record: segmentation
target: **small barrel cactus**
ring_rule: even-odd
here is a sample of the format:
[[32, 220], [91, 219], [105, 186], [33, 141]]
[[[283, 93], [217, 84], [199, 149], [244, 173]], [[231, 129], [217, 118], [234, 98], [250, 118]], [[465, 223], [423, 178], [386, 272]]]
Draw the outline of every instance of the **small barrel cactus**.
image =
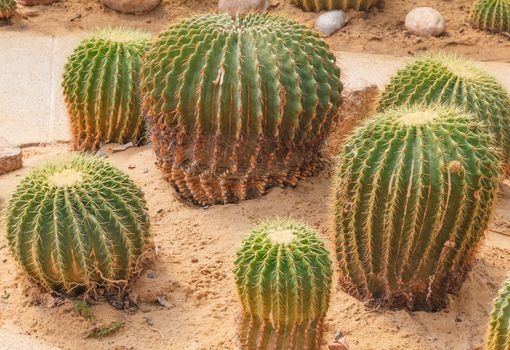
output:
[[463, 281], [484, 234], [498, 193], [501, 165], [499, 148], [495, 147], [489, 134], [475, 116], [450, 107], [414, 105], [386, 111], [363, 124], [348, 140], [339, 156], [335, 178], [333, 208], [337, 258], [340, 263], [341, 284], [347, 292], [358, 298], [377, 300], [392, 307], [432, 311], [440, 309], [446, 305], [447, 293], [456, 291]]
[[15, 0], [0, 0], [0, 20], [8, 20], [12, 18], [16, 12], [17, 4]]
[[8, 243], [11, 251], [16, 260], [30, 278], [47, 289], [63, 293], [74, 294], [100, 286], [110, 290], [122, 286], [138, 272], [150, 249], [149, 218], [142, 192], [126, 175], [105, 161], [91, 156], [76, 156], [72, 158], [51, 163], [32, 172], [19, 184], [8, 205], [6, 218]]
[[243, 318], [241, 322], [240, 339], [245, 349], [319, 349], [322, 333], [323, 320], [329, 307], [332, 277], [332, 264], [324, 244], [312, 229], [303, 224], [289, 220], [274, 219], [266, 222], [255, 228], [244, 242], [235, 262], [235, 276], [238, 294], [242, 307]]
[[485, 350], [506, 350], [510, 349], [510, 330], [509, 326], [510, 322], [510, 280], [507, 280], [504, 286], [501, 290], [494, 304], [493, 310], [490, 317], [488, 333], [487, 333], [485, 345]]
[[319, 12], [325, 10], [342, 10], [353, 9], [359, 11], [366, 11], [380, 2], [380, 0], [291, 0], [292, 3], [306, 11]]
[[139, 91], [141, 59], [147, 47], [149, 35], [141, 31], [122, 27], [99, 30], [89, 38], [82, 41], [69, 58], [64, 71], [62, 85], [69, 116], [73, 148], [77, 150], [96, 151], [105, 142], [124, 143], [131, 142], [136, 145], [142, 143], [144, 139], [144, 118]]
[[152, 140], [159, 162], [168, 179], [182, 196], [201, 205], [232, 203], [264, 194], [267, 188], [274, 186], [295, 185], [300, 177], [313, 174], [321, 163], [319, 153], [333, 123], [338, 116], [341, 89], [340, 70], [335, 64], [335, 58], [325, 43], [317, 34], [303, 26], [280, 17], [252, 13], [243, 18], [232, 18], [227, 14], [196, 16], [172, 27], [153, 42], [144, 59], [142, 91], [152, 130]]
[[434, 103], [445, 104], [461, 108], [465, 111], [476, 115], [487, 124], [494, 135], [498, 147], [502, 148], [504, 161], [510, 160], [510, 101], [510, 97], [502, 85], [493, 77], [472, 62], [459, 56], [442, 53], [427, 55], [411, 63], [393, 77], [380, 98], [378, 107], [379, 111], [389, 108], [406, 104], [423, 103]]
[[471, 12], [471, 21], [478, 28], [494, 32], [510, 32], [510, 0], [475, 0]]

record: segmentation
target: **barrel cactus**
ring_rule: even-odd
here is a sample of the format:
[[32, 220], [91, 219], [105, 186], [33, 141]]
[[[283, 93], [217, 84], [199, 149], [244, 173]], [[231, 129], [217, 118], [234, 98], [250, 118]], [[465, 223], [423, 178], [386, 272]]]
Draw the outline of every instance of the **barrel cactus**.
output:
[[144, 142], [144, 119], [139, 91], [141, 58], [148, 45], [149, 34], [141, 31], [122, 27], [99, 30], [89, 38], [83, 40], [70, 56], [64, 70], [62, 85], [69, 116], [73, 148], [77, 150], [96, 151], [102, 144], [111, 142], [118, 143], [124, 143], [131, 142], [136, 145]]
[[427, 55], [411, 63], [393, 77], [383, 93], [379, 102], [378, 109], [381, 111], [385, 109], [406, 104], [423, 103], [435, 103], [446, 104], [458, 107], [469, 113], [474, 113], [489, 126], [499, 147], [503, 149], [502, 155], [505, 161], [510, 158], [510, 103], [510, 97], [502, 85], [494, 78], [474, 63], [459, 56], [443, 53]]
[[253, 229], [249, 237], [244, 241], [235, 261], [235, 277], [238, 294], [242, 307], [242, 317], [240, 333], [240, 339], [245, 349], [319, 349], [322, 333], [323, 320], [328, 310], [331, 291], [332, 273], [332, 264], [324, 244], [312, 229], [301, 223], [290, 220], [273, 219], [264, 223]]
[[334, 183], [333, 217], [336, 240], [336, 252], [340, 265], [341, 284], [348, 293], [363, 300], [376, 300], [391, 307], [434, 311], [446, 306], [447, 294], [456, 292], [463, 281], [481, 242], [497, 197], [501, 165], [499, 148], [495, 147], [489, 134], [475, 116], [447, 106], [413, 106], [387, 110], [364, 123], [348, 140], [339, 156]]
[[17, 6], [17, 4], [15, 0], [0, 0], [0, 20], [8, 20], [14, 16]]
[[493, 310], [490, 317], [488, 333], [487, 333], [485, 345], [485, 350], [506, 350], [510, 349], [510, 331], [509, 327], [510, 321], [510, 280], [507, 280], [494, 304]]
[[471, 13], [471, 21], [478, 28], [494, 32], [510, 32], [510, 0], [475, 0]]
[[271, 186], [295, 185], [300, 177], [312, 175], [321, 164], [319, 154], [332, 124], [337, 119], [341, 92], [340, 71], [327, 45], [316, 33], [297, 23], [280, 17], [252, 13], [243, 18], [226, 15], [206, 15], [193, 17], [171, 27], [153, 42], [144, 59], [142, 88], [144, 103], [152, 130], [152, 140], [159, 164], [168, 179], [182, 196], [201, 205], [231, 203], [260, 196]]
[[325, 10], [342, 10], [353, 9], [359, 11], [366, 11], [380, 3], [380, 0], [291, 0], [292, 3], [306, 11], [319, 12]]
[[138, 273], [150, 250], [149, 218], [142, 192], [125, 174], [104, 160], [90, 156], [75, 156], [69, 159], [59, 160], [37, 169], [27, 176], [18, 186], [8, 204], [6, 217], [8, 245], [15, 259], [30, 278], [46, 289], [64, 293], [73, 294], [101, 286], [110, 291], [123, 286]]

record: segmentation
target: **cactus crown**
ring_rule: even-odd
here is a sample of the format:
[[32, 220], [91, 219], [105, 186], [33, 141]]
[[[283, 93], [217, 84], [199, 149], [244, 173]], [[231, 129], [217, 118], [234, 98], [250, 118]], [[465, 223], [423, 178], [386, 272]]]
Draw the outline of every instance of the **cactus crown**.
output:
[[8, 205], [6, 218], [8, 239], [10, 250], [27, 275], [45, 288], [66, 293], [74, 293], [100, 285], [109, 290], [123, 285], [137, 273], [150, 245], [149, 228], [149, 221], [144, 199], [140, 190], [127, 176], [104, 160], [89, 156], [78, 156], [53, 162], [32, 172], [19, 184]]
[[73, 147], [78, 150], [96, 151], [104, 143], [112, 142], [121, 143], [132, 142], [137, 145], [144, 141], [144, 123], [139, 92], [139, 78], [141, 62], [141, 58], [146, 49], [150, 35], [142, 31], [125, 27], [107, 28], [95, 31], [89, 38], [82, 41], [69, 58], [65, 67], [62, 84], [69, 115]]
[[475, 0], [471, 12], [471, 22], [477, 27], [481, 29], [496, 32], [510, 32], [510, 0]]
[[320, 12], [324, 10], [336, 10], [340, 9], [342, 10], [353, 9], [359, 11], [365, 11], [376, 5], [380, 0], [291, 0], [292, 3], [306, 11]]
[[510, 340], [510, 332], [509, 328], [510, 320], [510, 280], [507, 280], [504, 285], [494, 303], [493, 309], [490, 317], [488, 330], [485, 343], [485, 350], [506, 350], [509, 348]]
[[335, 193], [332, 207], [338, 259], [341, 267], [341, 284], [351, 294], [362, 299], [376, 299], [395, 307], [407, 307], [411, 309], [438, 310], [445, 305], [448, 292], [456, 290], [465, 277], [484, 234], [497, 194], [501, 169], [500, 152], [493, 144], [481, 121], [455, 108], [438, 105], [414, 105], [389, 109], [366, 122], [349, 138], [339, 156], [335, 179]]

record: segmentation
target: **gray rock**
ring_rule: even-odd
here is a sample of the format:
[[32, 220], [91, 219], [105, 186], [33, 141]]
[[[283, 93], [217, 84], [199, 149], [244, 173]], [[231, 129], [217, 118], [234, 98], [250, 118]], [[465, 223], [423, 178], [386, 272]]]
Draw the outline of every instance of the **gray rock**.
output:
[[266, 11], [269, 5], [269, 0], [219, 0], [218, 8], [220, 12], [226, 12], [233, 16], [235, 16], [238, 12], [241, 16], [254, 11], [262, 12]]
[[4, 138], [0, 138], [0, 175], [22, 168], [22, 152], [20, 148], [11, 146]]
[[136, 14], [150, 11], [156, 8], [160, 4], [161, 0], [102, 0], [103, 4], [108, 7], [119, 12], [123, 13], [132, 14]]
[[324, 13], [318, 17], [315, 24], [318, 31], [322, 33], [326, 36], [330, 36], [345, 26], [349, 19], [349, 17], [341, 10], [336, 10], [334, 11], [329, 11]]
[[405, 24], [406, 29], [413, 34], [420, 36], [438, 36], [442, 34], [445, 30], [445, 20], [443, 16], [437, 11], [429, 7], [418, 7], [409, 12], [406, 17]]

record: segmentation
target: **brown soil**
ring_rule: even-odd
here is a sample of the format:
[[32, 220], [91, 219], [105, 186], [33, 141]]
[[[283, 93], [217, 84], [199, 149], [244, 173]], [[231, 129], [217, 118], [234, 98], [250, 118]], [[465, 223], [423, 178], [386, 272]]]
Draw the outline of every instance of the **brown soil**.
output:
[[[444, 50], [464, 54], [478, 60], [493, 60], [510, 62], [510, 36], [493, 34], [479, 31], [473, 28], [469, 22], [469, 16], [472, 0], [387, 0], [384, 10], [375, 9], [367, 13], [348, 11], [351, 20], [344, 29], [327, 39], [333, 50], [342, 51], [366, 52], [401, 56], [418, 54], [428, 50]], [[217, 0], [163, 0], [162, 5], [148, 14], [137, 16], [120, 14], [103, 6], [99, 0], [65, 0], [46, 7], [20, 7], [20, 15], [13, 20], [14, 26], [0, 28], [0, 30], [27, 30], [52, 35], [61, 35], [73, 31], [81, 31], [109, 25], [127, 25], [142, 28], [156, 33], [167, 27], [171, 23], [181, 20], [187, 16], [217, 10]], [[447, 29], [443, 36], [436, 38], [418, 38], [405, 31], [404, 22], [407, 12], [418, 6], [430, 6], [441, 12], [446, 19]], [[317, 13], [306, 13], [290, 4], [290, 0], [271, 0], [271, 13], [293, 18], [313, 28]]]

